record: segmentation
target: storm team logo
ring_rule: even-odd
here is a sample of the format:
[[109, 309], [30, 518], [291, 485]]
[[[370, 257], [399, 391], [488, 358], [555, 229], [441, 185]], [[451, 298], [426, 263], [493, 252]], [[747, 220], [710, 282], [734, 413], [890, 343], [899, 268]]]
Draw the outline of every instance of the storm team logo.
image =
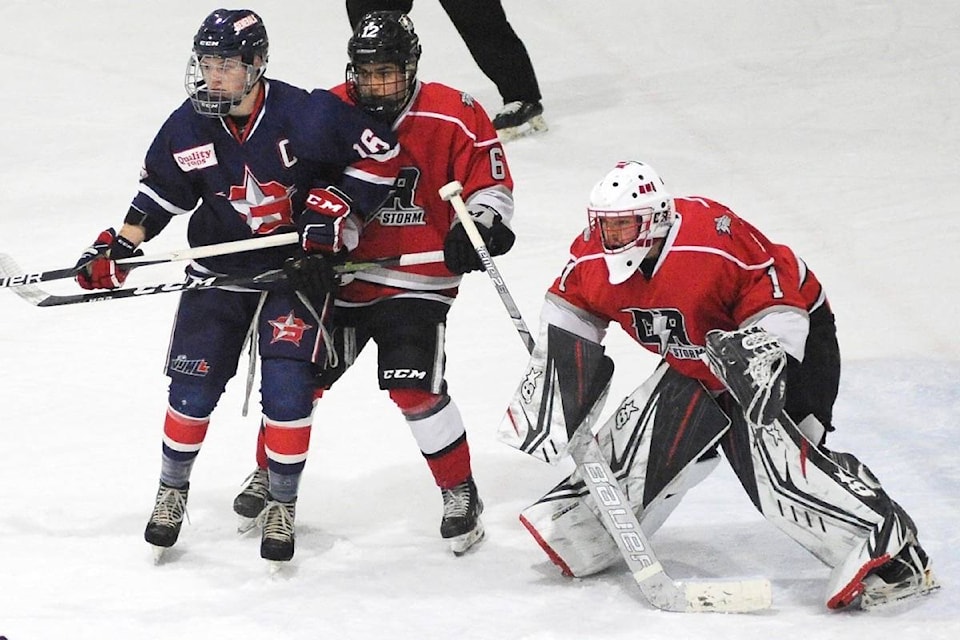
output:
[[703, 347], [693, 344], [688, 335], [683, 316], [679, 310], [671, 308], [651, 309], [628, 308], [621, 311], [631, 314], [635, 333], [639, 342], [650, 347], [661, 355], [671, 355], [675, 358], [697, 360], [704, 351]]
[[245, 168], [244, 183], [238, 186], [231, 186], [227, 196], [232, 206], [256, 234], [268, 234], [280, 227], [292, 227], [293, 223], [291, 199], [295, 189], [273, 181], [265, 183], [259, 182], [249, 168]]
[[420, 176], [420, 171], [415, 167], [404, 167], [400, 171], [396, 180], [394, 193], [380, 209], [377, 214], [377, 219], [382, 226], [421, 226], [426, 224], [425, 210], [414, 202], [417, 186]]

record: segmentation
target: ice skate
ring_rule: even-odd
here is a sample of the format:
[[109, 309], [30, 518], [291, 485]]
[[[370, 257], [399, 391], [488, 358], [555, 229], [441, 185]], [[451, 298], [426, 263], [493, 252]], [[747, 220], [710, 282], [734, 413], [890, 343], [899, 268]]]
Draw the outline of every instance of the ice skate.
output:
[[505, 104], [503, 108], [494, 118], [492, 122], [497, 131], [500, 141], [504, 142], [547, 130], [548, 126], [542, 115], [543, 109], [541, 102], [531, 102], [515, 101]]
[[483, 509], [483, 504], [479, 497], [473, 478], [469, 477], [462, 483], [449, 490], [441, 490], [444, 504], [444, 512], [441, 524], [441, 536], [449, 541], [451, 549], [456, 556], [461, 556], [482, 539], [485, 533], [480, 516]]
[[[294, 554], [295, 530], [295, 501], [287, 502], [280, 502], [268, 497], [268, 502], [257, 518], [257, 523], [262, 529], [260, 554], [262, 558], [273, 563], [281, 563], [290, 561]], [[274, 564], [270, 567], [274, 572], [278, 567]]]
[[941, 587], [933, 574], [929, 558], [917, 542], [910, 542], [895, 557], [865, 577], [863, 583], [863, 591], [860, 602], [861, 609], [870, 609], [926, 595]]
[[244, 489], [234, 498], [233, 509], [238, 516], [238, 533], [244, 534], [253, 529], [257, 523], [257, 518], [266, 505], [269, 487], [269, 478], [267, 469], [256, 468], [244, 481]]
[[171, 487], [161, 482], [156, 497], [154, 508], [144, 532], [144, 539], [154, 547], [154, 560], [159, 564], [166, 549], [172, 547], [177, 541], [183, 520], [186, 515], [186, 506], [188, 494], [189, 484], [182, 488]]

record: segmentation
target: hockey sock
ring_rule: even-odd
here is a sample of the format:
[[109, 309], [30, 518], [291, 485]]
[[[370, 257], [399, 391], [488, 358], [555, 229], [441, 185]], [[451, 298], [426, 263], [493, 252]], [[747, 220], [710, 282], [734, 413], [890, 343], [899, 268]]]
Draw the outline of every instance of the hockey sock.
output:
[[270, 494], [273, 499], [283, 502], [290, 502], [297, 498], [299, 480], [306, 462], [311, 430], [311, 417], [290, 421], [274, 421], [264, 415], [264, 441], [270, 480]]
[[438, 395], [415, 389], [395, 389], [390, 391], [391, 398], [403, 412], [405, 418], [438, 486], [443, 489], [451, 489], [471, 476], [470, 454], [462, 418], [455, 404], [447, 394]]
[[433, 453], [423, 453], [427, 463], [438, 487], [442, 489], [452, 489], [463, 482], [472, 475], [471, 469], [469, 445], [468, 445], [465, 432], [458, 440], [440, 451]]
[[165, 419], [162, 452], [161, 481], [168, 486], [179, 488], [186, 486], [189, 481], [193, 464], [204, 440], [209, 423], [209, 417], [200, 418], [190, 417], [175, 411], [172, 407], [168, 407]]
[[263, 469], [267, 468], [268, 464], [268, 460], [265, 447], [265, 429], [264, 422], [262, 419], [260, 425], [258, 432], [258, 435], [256, 449], [256, 461], [258, 468]]

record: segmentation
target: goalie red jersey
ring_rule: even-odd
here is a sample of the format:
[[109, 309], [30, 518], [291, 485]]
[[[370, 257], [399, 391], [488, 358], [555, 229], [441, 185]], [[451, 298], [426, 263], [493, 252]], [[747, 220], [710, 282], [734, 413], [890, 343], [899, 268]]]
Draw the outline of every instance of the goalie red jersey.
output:
[[[482, 206], [491, 208], [502, 216], [504, 222], [508, 224], [513, 214], [512, 179], [497, 134], [481, 105], [468, 95], [441, 84], [418, 82], [412, 99], [395, 121], [394, 130], [401, 142], [400, 169], [394, 194], [364, 226], [358, 247], [350, 254], [353, 259], [380, 258], [410, 253], [443, 250], [445, 239], [456, 217], [451, 204], [439, 198], [438, 189], [453, 180], [461, 182], [467, 207]], [[355, 306], [397, 295], [432, 299], [451, 303], [456, 294], [462, 276], [450, 272], [441, 262], [415, 266], [371, 269], [358, 273], [355, 280], [340, 289], [338, 305]], [[349, 103], [345, 84], [332, 90]]]
[[777, 311], [788, 311], [801, 322], [786, 323], [778, 336], [787, 345], [797, 345], [802, 354], [808, 324], [802, 318], [825, 301], [820, 283], [788, 247], [771, 243], [761, 232], [719, 203], [703, 198], [676, 198], [677, 218], [655, 263], [643, 265], [639, 272], [620, 284], [611, 285], [599, 233], [589, 229], [571, 245], [571, 260], [549, 290], [548, 299], [559, 297], [602, 329], [611, 321], [619, 323], [629, 335], [647, 349], [661, 355], [679, 372], [702, 381], [709, 389], [722, 390], [723, 386], [711, 373], [700, 357], [704, 353], [705, 333], [714, 329], [733, 330]]

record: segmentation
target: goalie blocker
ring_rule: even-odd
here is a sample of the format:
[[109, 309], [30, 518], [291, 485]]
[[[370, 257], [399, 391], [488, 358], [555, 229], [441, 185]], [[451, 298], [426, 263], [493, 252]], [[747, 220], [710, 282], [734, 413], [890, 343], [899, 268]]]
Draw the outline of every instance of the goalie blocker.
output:
[[[697, 381], [684, 377], [662, 362], [651, 378], [629, 395], [597, 433], [597, 440], [647, 535], [661, 525], [686, 491], [708, 475], [718, 463], [714, 445], [719, 444], [755, 507], [772, 523], [833, 569], [826, 590], [826, 606], [837, 610], [858, 603], [864, 608], [926, 594], [938, 587], [927, 558], [917, 542], [915, 522], [883, 490], [873, 474], [851, 454], [818, 449], [783, 411], [782, 352], [777, 342], [753, 329], [739, 332], [714, 332], [707, 343], [713, 369], [740, 401], [723, 396], [723, 411]], [[576, 471], [521, 513], [521, 522], [565, 575], [583, 577], [597, 572], [621, 560], [617, 547], [598, 518], [599, 511]], [[566, 447], [568, 434], [576, 429], [553, 400], [563, 396], [551, 372], [551, 348], [542, 335], [523, 381], [500, 428], [500, 440], [550, 462]]]

